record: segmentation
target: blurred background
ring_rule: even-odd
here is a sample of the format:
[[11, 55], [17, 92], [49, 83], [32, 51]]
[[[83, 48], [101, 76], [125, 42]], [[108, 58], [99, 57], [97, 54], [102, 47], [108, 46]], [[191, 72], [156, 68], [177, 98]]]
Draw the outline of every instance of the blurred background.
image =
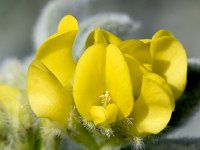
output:
[[40, 13], [42, 8], [44, 5], [48, 0], [0, 0], [0, 61], [1, 61], [6, 57], [11, 56], [21, 58], [23, 57], [32, 51], [32, 35], [33, 27]]
[[[135, 38], [145, 38], [150, 37], [159, 29], [164, 28], [169, 30], [174, 33], [177, 38], [182, 42], [186, 49], [189, 57], [200, 57], [200, 28], [200, 0], [168, 0], [170, 1], [162, 0], [104, 0], [94, 2], [88, 7], [91, 13], [95, 11], [104, 12], [109, 11], [120, 12], [124, 12], [129, 14], [129, 16], [135, 20], [140, 22], [141, 27], [135, 34]], [[0, 0], [0, 61], [9, 56], [13, 56], [19, 58], [21, 58], [25, 56], [33, 50], [33, 40], [32, 36], [33, 28], [43, 8], [50, 0]]]

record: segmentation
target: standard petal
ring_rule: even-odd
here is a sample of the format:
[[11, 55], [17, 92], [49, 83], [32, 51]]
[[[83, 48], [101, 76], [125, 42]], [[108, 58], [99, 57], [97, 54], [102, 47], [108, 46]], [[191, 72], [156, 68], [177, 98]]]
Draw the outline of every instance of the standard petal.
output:
[[174, 37], [172, 33], [166, 30], [160, 30], [154, 34], [152, 38], [152, 40], [165, 36], [170, 37]]
[[105, 39], [103, 31], [99, 28], [97, 27], [94, 32], [94, 41], [95, 43], [93, 44], [102, 44], [106, 46], [108, 44], [106, 39]]
[[147, 44], [151, 42], [151, 39], [141, 39], [139, 40], [145, 44]]
[[30, 104], [33, 110], [36, 114], [38, 116], [42, 118], [47, 118], [51, 120], [55, 121], [62, 125], [66, 125], [69, 114], [74, 105], [73, 102], [72, 98], [69, 92], [65, 90], [58, 80], [42, 63], [35, 59], [29, 67], [28, 71], [27, 80], [27, 87]]
[[104, 35], [109, 44], [112, 44], [117, 46], [121, 43], [121, 39], [115, 35], [110, 32], [103, 30]]
[[129, 116], [132, 110], [133, 106], [134, 100], [133, 96], [132, 91], [131, 79], [130, 74], [127, 63], [126, 62], [120, 50], [115, 46], [111, 44], [106, 48], [106, 71], [105, 75], [106, 79], [106, 90], [109, 91], [111, 96], [112, 102], [116, 104], [118, 108], [118, 115], [117, 120], [120, 120], [124, 118]]
[[75, 64], [72, 55], [72, 46], [76, 35], [76, 31], [71, 31], [73, 32], [69, 32], [61, 34], [53, 35], [54, 36], [48, 38], [46, 42], [40, 47], [36, 55], [36, 59], [40, 60], [58, 79], [66, 89], [70, 89], [68, 88], [71, 87], [71, 84], [75, 68]]
[[144, 64], [151, 64], [151, 57], [149, 47], [142, 42], [143, 41], [135, 40], [126, 40], [128, 41], [123, 41], [120, 45], [119, 47], [123, 54], [127, 54], [132, 56], [141, 63]]
[[[143, 80], [142, 84], [140, 97], [136, 100], [131, 117], [134, 119], [133, 124], [132, 131], [135, 135], [139, 136], [143, 136], [149, 134], [156, 134], [158, 133], [166, 127], [171, 117], [172, 112], [173, 110], [174, 102], [169, 94], [165, 89], [165, 86], [163, 89], [163, 83], [161, 84], [160, 85], [161, 81], [164, 82], [164, 81], [160, 76], [160, 80], [158, 74], [155, 81], [155, 77], [152, 81], [152, 78], [147, 75], [145, 75], [144, 77], [143, 75]], [[166, 82], [165, 82], [166, 85], [168, 83]]]
[[63, 17], [60, 22], [58, 26], [57, 32], [60, 33], [69, 32], [74, 30], [77, 31], [78, 29], [78, 22], [75, 17], [74, 17], [70, 15], [67, 15]]
[[96, 28], [95, 31], [91, 32], [87, 39], [86, 44], [86, 48], [87, 48], [95, 43], [100, 43], [106, 45], [111, 44], [118, 45], [116, 46], [120, 45], [121, 41], [122, 40], [113, 34], [107, 31], [103, 30], [99, 29], [101, 28]]
[[100, 44], [96, 44], [86, 49], [86, 50], [81, 57], [78, 62], [77, 65], [75, 72], [74, 82], [73, 91], [74, 100], [78, 111], [85, 119], [89, 121], [93, 119], [90, 113], [90, 110], [92, 106], [96, 106], [101, 105], [100, 98], [100, 96], [105, 89], [105, 78], [104, 74], [105, 70], [105, 55], [106, 51], [104, 46]]
[[92, 31], [88, 36], [85, 44], [85, 48], [87, 48], [93, 45], [94, 43], [94, 32], [96, 31]]
[[171, 36], [165, 36], [158, 38], [154, 38], [151, 43], [150, 49], [152, 58], [152, 71], [160, 75], [165, 78], [171, 87], [175, 98], [176, 99], [182, 94], [184, 90], [186, 85], [187, 67], [187, 58], [186, 53], [184, 48], [179, 41]]

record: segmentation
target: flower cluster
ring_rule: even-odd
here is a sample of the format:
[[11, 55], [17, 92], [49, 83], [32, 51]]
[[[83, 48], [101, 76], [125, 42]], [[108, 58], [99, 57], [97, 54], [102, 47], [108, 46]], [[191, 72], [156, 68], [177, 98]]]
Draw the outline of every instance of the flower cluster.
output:
[[96, 28], [88, 37], [84, 51], [77, 63], [73, 60], [72, 49], [78, 30], [78, 22], [73, 16], [67, 15], [60, 21], [57, 32], [48, 38], [39, 49], [34, 60], [29, 67], [27, 79], [27, 87], [29, 99], [32, 108], [36, 115], [41, 118], [47, 118], [67, 128], [71, 112], [75, 108], [83, 119], [97, 126], [108, 127], [114, 127], [116, 123], [131, 117], [132, 124], [128, 131], [135, 136], [144, 136], [150, 134], [157, 134], [166, 127], [170, 119], [175, 106], [175, 100], [179, 98], [183, 92], [186, 84], [187, 62], [186, 52], [181, 44], [169, 31], [161, 30], [154, 34], [152, 39], [133, 39], [124, 41], [107, 31]]

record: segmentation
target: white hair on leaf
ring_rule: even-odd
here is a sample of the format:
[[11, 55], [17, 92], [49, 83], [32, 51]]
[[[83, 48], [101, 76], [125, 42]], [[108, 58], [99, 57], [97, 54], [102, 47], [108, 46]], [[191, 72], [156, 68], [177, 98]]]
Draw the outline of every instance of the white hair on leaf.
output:
[[74, 16], [78, 19], [80, 28], [77, 40], [76, 39], [75, 47], [74, 47], [76, 51], [75, 56], [76, 59], [78, 54], [79, 56], [80, 54], [81, 48], [82, 50], [85, 43], [85, 40], [87, 37], [90, 31], [94, 29], [97, 26], [102, 27], [102, 28], [114, 33], [123, 38], [131, 37], [135, 31], [137, 31], [140, 24], [138, 21], [134, 21], [130, 16], [128, 16], [126, 12], [117, 13], [110, 10], [108, 10], [112, 12], [102, 12], [101, 10], [91, 10], [90, 8], [91, 6], [92, 8], [96, 1], [100, 1], [98, 0], [77, 0], [73, 1], [69, 0], [59, 0], [55, 1], [50, 1], [43, 9], [36, 23], [33, 32], [33, 36], [34, 48], [36, 51], [45, 40], [46, 38], [56, 32], [56, 29], [60, 19], [64, 16], [68, 14], [70, 14]]
[[134, 21], [131, 17], [124, 13], [117, 13], [111, 12], [109, 13], [103, 13], [99, 14], [89, 17], [80, 23], [80, 29], [78, 33], [77, 37], [75, 41], [73, 49], [74, 49], [73, 52], [75, 60], [76, 60], [79, 58], [85, 47], [85, 43], [88, 36], [96, 27], [100, 27], [101, 28], [109, 31], [113, 33], [122, 38], [126, 38], [132, 36], [135, 31], [137, 31], [140, 26], [140, 23], [136, 21]]

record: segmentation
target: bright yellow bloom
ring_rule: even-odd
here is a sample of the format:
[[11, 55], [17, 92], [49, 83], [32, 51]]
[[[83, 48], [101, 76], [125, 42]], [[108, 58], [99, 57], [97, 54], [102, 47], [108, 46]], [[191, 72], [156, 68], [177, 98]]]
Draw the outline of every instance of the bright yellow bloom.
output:
[[183, 47], [179, 41], [168, 31], [164, 30], [160, 30], [154, 35], [152, 39], [140, 40], [133, 40], [123, 41], [119, 46], [125, 57], [129, 68], [132, 81], [133, 91], [136, 102], [131, 115], [134, 120], [133, 129], [135, 134], [142, 135], [151, 133], [155, 134], [160, 132], [164, 128], [165, 128], [170, 119], [172, 112], [174, 108], [174, 102], [183, 92], [185, 88], [186, 83], [187, 67], [187, 59], [185, 51]]
[[102, 44], [95, 44], [89, 47], [84, 53], [80, 59], [77, 65], [75, 73], [73, 91], [74, 99], [77, 109], [82, 116], [88, 121], [92, 121], [96, 124], [102, 123], [107, 125], [108, 124], [115, 123], [116, 120], [120, 120], [129, 116], [132, 110], [134, 101], [132, 93], [131, 78], [130, 80], [129, 70], [124, 58], [121, 52], [117, 47], [112, 44], [105, 46]]
[[57, 122], [62, 125], [66, 125], [68, 117], [70, 112], [73, 107], [72, 90], [72, 84], [73, 76], [75, 68], [75, 64], [72, 55], [72, 46], [76, 35], [78, 30], [78, 24], [76, 19], [72, 16], [65, 16], [61, 21], [58, 27], [58, 31], [47, 39], [39, 49], [36, 55], [35, 59], [29, 67], [27, 79], [27, 87], [29, 99], [31, 106], [33, 110], [39, 117], [44, 118], [48, 118], [52, 120]]
[[178, 40], [169, 32], [165, 30], [160, 30], [154, 35], [152, 39], [140, 40], [131, 40], [123, 41], [109, 32], [96, 28], [89, 36], [86, 42], [86, 49], [76, 65], [72, 56], [72, 47], [78, 28], [78, 24], [75, 18], [71, 16], [65, 16], [59, 24], [57, 33], [48, 38], [39, 49], [35, 59], [29, 67], [27, 82], [28, 92], [30, 103], [34, 112], [40, 117], [48, 118], [61, 124], [67, 124], [67, 120], [72, 108], [75, 106], [80, 115], [87, 121], [92, 122], [96, 125], [107, 126], [113, 125], [117, 122], [127, 118], [133, 118], [133, 124], [130, 130], [134, 135], [140, 136], [150, 134], [157, 134], [167, 126], [174, 108], [175, 100], [183, 93], [186, 83], [187, 63], [187, 59], [184, 48]]

